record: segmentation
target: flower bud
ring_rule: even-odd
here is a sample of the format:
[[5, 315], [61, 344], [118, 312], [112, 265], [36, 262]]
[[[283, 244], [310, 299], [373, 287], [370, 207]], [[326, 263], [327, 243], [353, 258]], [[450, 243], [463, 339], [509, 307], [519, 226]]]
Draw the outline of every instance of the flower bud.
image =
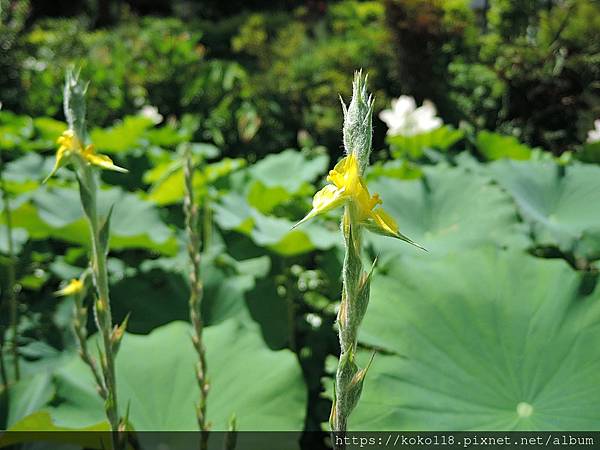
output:
[[362, 71], [355, 72], [353, 84], [353, 91], [351, 103], [346, 107], [342, 100], [342, 105], [344, 114], [343, 135], [343, 139], [345, 150], [347, 155], [354, 154], [358, 161], [361, 175], [363, 173], [368, 164], [372, 145], [372, 125], [373, 103], [372, 96], [367, 93], [367, 75], [363, 76]]

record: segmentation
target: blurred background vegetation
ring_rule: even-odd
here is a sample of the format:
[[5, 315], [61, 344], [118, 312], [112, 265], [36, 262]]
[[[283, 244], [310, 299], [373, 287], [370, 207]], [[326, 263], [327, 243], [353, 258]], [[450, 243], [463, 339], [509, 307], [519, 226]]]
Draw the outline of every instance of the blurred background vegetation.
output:
[[[379, 110], [400, 94], [432, 99], [447, 123], [491, 130], [515, 136], [524, 143], [559, 154], [582, 143], [595, 118], [600, 115], [600, 40], [596, 37], [600, 26], [600, 7], [595, 0], [457, 0], [301, 1], [235, 2], [167, 0], [52, 2], [25, 0], [2, 0], [0, 83], [4, 108], [19, 113], [61, 118], [60, 86], [68, 63], [82, 64], [84, 77], [90, 80], [90, 122], [102, 127], [149, 104], [157, 107], [161, 115], [180, 117], [188, 112], [201, 118], [197, 136], [223, 147], [227, 155], [262, 155], [295, 144], [298, 131], [307, 130], [321, 144], [333, 149], [339, 146], [340, 110], [336, 95], [349, 96], [351, 74], [358, 66], [368, 69]], [[375, 148], [382, 146], [385, 127], [376, 123]]]

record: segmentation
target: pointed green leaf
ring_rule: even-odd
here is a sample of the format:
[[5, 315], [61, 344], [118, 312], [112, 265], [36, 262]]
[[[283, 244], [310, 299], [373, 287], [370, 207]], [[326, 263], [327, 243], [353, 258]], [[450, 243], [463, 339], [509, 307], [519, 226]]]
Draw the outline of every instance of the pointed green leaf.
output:
[[114, 207], [114, 203], [110, 208], [103, 222], [100, 227], [99, 232], [99, 237], [100, 251], [107, 255], [109, 251], [110, 227], [110, 221]]

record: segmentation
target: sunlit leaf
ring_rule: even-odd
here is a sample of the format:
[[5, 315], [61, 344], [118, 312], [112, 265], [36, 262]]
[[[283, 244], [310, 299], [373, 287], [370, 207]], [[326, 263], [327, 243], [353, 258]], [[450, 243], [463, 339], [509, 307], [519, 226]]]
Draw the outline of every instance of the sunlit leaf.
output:
[[[226, 430], [232, 413], [236, 415], [238, 430], [299, 430], [303, 428], [306, 403], [306, 394], [300, 368], [294, 355], [287, 350], [271, 351], [265, 346], [256, 327], [244, 320], [233, 319], [205, 330], [205, 342], [211, 382], [209, 418], [214, 430]], [[117, 358], [117, 381], [122, 415], [129, 406], [131, 424], [137, 431], [184, 430], [198, 430], [194, 405], [198, 397], [198, 388], [194, 368], [197, 358], [191, 342], [191, 329], [187, 323], [173, 322], [145, 336], [126, 334]], [[74, 354], [72, 359], [54, 374], [57, 396], [62, 400], [56, 405], [47, 405], [42, 410], [50, 413], [53, 427], [81, 428], [102, 422], [105, 416], [102, 402], [96, 391], [89, 368]], [[31, 420], [29, 415], [16, 424], [21, 429]], [[34, 429], [46, 429], [42, 423], [37, 422]], [[148, 358], [149, 354], [160, 355], [160, 358]]]
[[252, 207], [240, 196], [233, 193], [229, 193], [221, 198], [220, 202], [214, 205], [215, 215], [215, 220], [224, 230], [234, 230], [247, 235], [257, 244], [285, 256], [290, 256], [304, 253], [317, 249], [327, 249], [339, 244], [341, 239], [337, 227], [328, 228], [328, 224], [314, 221], [306, 224], [300, 228], [292, 229], [294, 222], [287, 219], [264, 215]]
[[[111, 237], [110, 244], [112, 249], [143, 248], [168, 253], [176, 251], [177, 245], [173, 232], [161, 219], [159, 214], [152, 204], [145, 202], [134, 194], [124, 192], [117, 188], [100, 192], [99, 203], [101, 215], [106, 215], [111, 205], [115, 204], [111, 227]], [[83, 245], [89, 245], [89, 233], [80, 204], [79, 195], [75, 189], [57, 188], [48, 188], [35, 192], [31, 200], [17, 208], [13, 213], [14, 226], [26, 228], [33, 239], [44, 239], [50, 237], [56, 239]]]
[[600, 258], [600, 208], [596, 205], [600, 205], [600, 166], [584, 164], [575, 164], [564, 167], [549, 161], [522, 161], [497, 161], [486, 168], [491, 176], [514, 198], [521, 214], [530, 225], [536, 242], [543, 246], [556, 246], [566, 252], [572, 252], [577, 256], [593, 259]]
[[291, 194], [296, 193], [304, 183], [313, 181], [320, 175], [324, 173], [328, 166], [329, 158], [324, 153], [313, 157], [307, 157], [303, 153], [289, 149], [277, 154], [269, 155], [252, 166], [249, 170], [251, 177], [258, 180], [267, 187], [282, 187]]
[[526, 160], [530, 158], [532, 150], [531, 148], [519, 142], [516, 137], [504, 135], [483, 130], [477, 134], [476, 145], [479, 152], [489, 160], [495, 160], [505, 158], [520, 160]]
[[[401, 232], [425, 247], [435, 257], [448, 252], [469, 248], [478, 247], [487, 243], [522, 248], [528, 245], [527, 229], [518, 219], [517, 211], [512, 199], [497, 186], [487, 176], [470, 173], [464, 169], [441, 166], [424, 168], [424, 175], [422, 179], [414, 180], [400, 180], [387, 177], [380, 177], [371, 181], [369, 186], [372, 191], [379, 193], [384, 202], [383, 206], [398, 223]], [[383, 258], [382, 263], [399, 255], [413, 255], [423, 251], [398, 241], [368, 233], [369, 240], [373, 242], [376, 253]]]
[[412, 159], [418, 159], [423, 156], [426, 149], [433, 149], [445, 151], [463, 138], [465, 132], [453, 128], [452, 126], [446, 125], [429, 132], [411, 136], [395, 135], [397, 136], [388, 136], [386, 140], [390, 145], [390, 151], [395, 158], [408, 157]]
[[105, 153], [117, 153], [130, 151], [137, 149], [144, 134], [153, 124], [151, 119], [141, 116], [126, 116], [123, 121], [107, 129], [94, 128], [90, 133], [91, 140], [99, 151]]
[[[361, 400], [349, 423], [352, 430], [597, 430], [600, 419], [600, 385], [597, 381], [600, 365], [600, 289], [587, 296], [582, 278], [563, 261], [538, 259], [518, 252], [509, 252], [488, 248], [437, 258], [429, 256], [400, 260], [385, 274], [375, 273], [372, 284], [371, 302], [360, 335], [361, 342], [383, 349], [388, 354], [378, 354], [367, 376]], [[362, 354], [358, 360], [365, 360], [370, 354]]]

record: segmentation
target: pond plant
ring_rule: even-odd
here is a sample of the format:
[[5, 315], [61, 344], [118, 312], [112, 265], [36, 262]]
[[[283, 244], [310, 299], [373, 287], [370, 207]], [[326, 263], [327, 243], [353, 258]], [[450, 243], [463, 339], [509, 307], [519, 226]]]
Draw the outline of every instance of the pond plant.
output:
[[88, 277], [86, 271], [79, 280], [75, 279], [57, 293], [61, 295], [73, 295], [76, 299], [75, 305], [74, 326], [82, 358], [92, 372], [97, 385], [99, 394], [103, 398], [106, 415], [112, 431], [112, 445], [115, 450], [123, 448], [123, 444], [119, 431], [125, 431], [127, 419], [119, 415], [115, 363], [116, 357], [127, 326], [127, 318], [119, 325], [113, 326], [109, 293], [109, 285], [107, 267], [107, 257], [109, 249], [111, 208], [105, 216], [101, 215], [98, 205], [98, 170], [103, 169], [126, 173], [126, 169], [115, 165], [109, 157], [96, 152], [93, 144], [86, 144], [87, 140], [85, 117], [86, 113], [85, 97], [87, 85], [81, 81], [77, 72], [68, 70], [64, 90], [64, 112], [69, 127], [58, 139], [59, 146], [54, 167], [46, 180], [56, 173], [63, 166], [70, 165], [75, 172], [79, 187], [80, 199], [89, 230], [90, 254], [90, 269], [94, 300], [93, 304], [95, 321], [102, 343], [98, 344], [99, 368], [86, 343], [85, 320], [87, 313], [84, 303], [86, 281]]
[[363, 270], [362, 257], [362, 241], [361, 237], [363, 229], [382, 235], [402, 240], [424, 250], [421, 246], [401, 233], [395, 220], [381, 207], [382, 201], [376, 193], [371, 195], [362, 176], [368, 166], [372, 143], [372, 128], [373, 100], [367, 91], [367, 76], [360, 71], [355, 74], [352, 99], [348, 107], [342, 102], [344, 116], [343, 139], [346, 156], [330, 171], [327, 179], [329, 183], [314, 195], [311, 211], [297, 224], [297, 226], [314, 217], [341, 206], [345, 209], [340, 223], [345, 246], [345, 253], [342, 270], [342, 296], [337, 318], [340, 353], [339, 361], [335, 377], [333, 403], [330, 416], [330, 425], [332, 432], [342, 434], [346, 433], [348, 417], [359, 401], [365, 376], [373, 359], [374, 353], [368, 364], [362, 370], [356, 363], [358, 329], [366, 312], [369, 301], [371, 277], [375, 264], [374, 262], [368, 272]]

